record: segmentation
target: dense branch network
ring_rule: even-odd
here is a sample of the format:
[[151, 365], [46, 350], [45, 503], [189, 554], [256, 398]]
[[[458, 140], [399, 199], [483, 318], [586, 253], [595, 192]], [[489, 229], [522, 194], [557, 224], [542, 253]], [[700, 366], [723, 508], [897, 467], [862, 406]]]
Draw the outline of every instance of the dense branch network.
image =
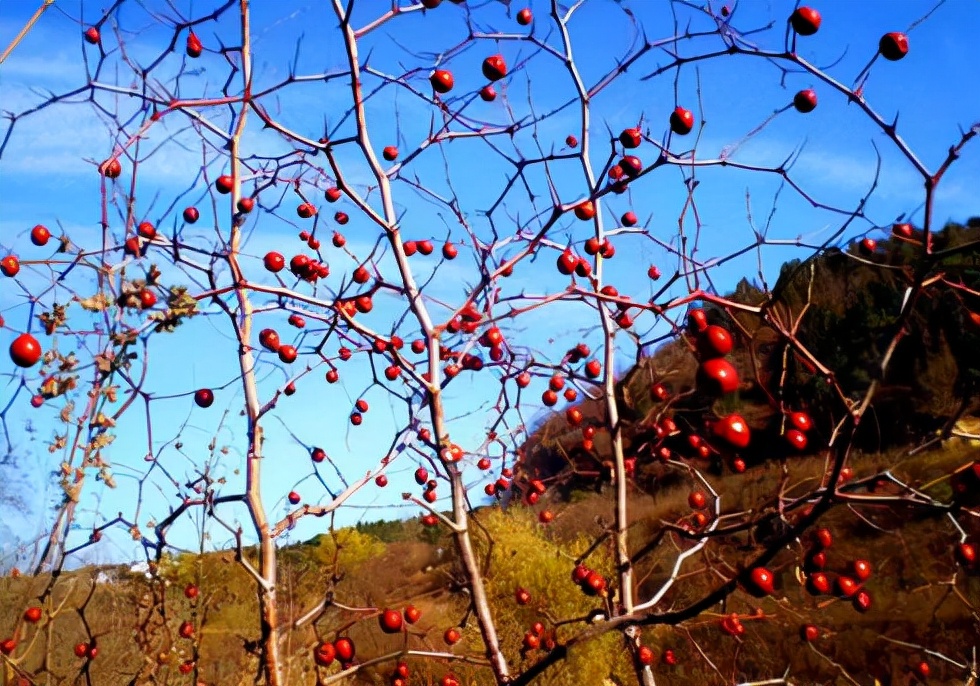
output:
[[[290, 59], [268, 45], [255, 17], [271, 8], [233, 0], [188, 17], [169, 2], [155, 10], [120, 0], [83, 28], [85, 84], [35, 98], [6, 118], [0, 162], [8, 162], [23, 126], [51, 112], [94, 117], [108, 134], [110, 146], [86, 145], [84, 165], [98, 172], [97, 231], [68, 216], [61, 231], [35, 226], [30, 251], [4, 238], [4, 326], [17, 331], [1, 417], [8, 451], [13, 451], [25, 403], [46, 414], [60, 489], [58, 508], [28, 562], [44, 589], [1, 647], [3, 668], [33, 684], [47, 674], [92, 684], [101, 637], [87, 613], [98, 585], [79, 600], [60, 577], [119, 531], [141, 547], [148, 565], [135, 640], [145, 659], [130, 683], [164, 683], [173, 653], [180, 673], [203, 679], [204, 631], [220, 598], [208, 593], [204, 556], [226, 552], [255, 585], [256, 626], [240, 639], [259, 681], [284, 685], [315, 669], [319, 685], [383, 673], [399, 684], [417, 662], [450, 686], [466, 668], [484, 683], [529, 684], [614, 634], [638, 683], [653, 685], [658, 668], [645, 636], [667, 644], [661, 627], [687, 638], [688, 658], [718, 683], [789, 684], [792, 673], [753, 663], [755, 682], [741, 678], [745, 624], [792, 621], [772, 610], [730, 611], [776, 592], [776, 575], [795, 569], [795, 596], [870, 611], [870, 563], [862, 558], [831, 578], [824, 570], [832, 538], [823, 522], [843, 512], [884, 535], [904, 517], [933, 520], [958, 557], [939, 580], [976, 615], [961, 579], [975, 574], [978, 462], [964, 461], [936, 477], [919, 478], [867, 461], [856, 477], [857, 444], [907, 337], [933, 302], [953, 301], [958, 318], [980, 328], [980, 282], [956, 260], [975, 253], [980, 238], [937, 248], [936, 190], [980, 128], [966, 128], [933, 170], [874, 106], [867, 75], [877, 59], [897, 62], [909, 51], [906, 34], [888, 33], [852, 86], [798, 52], [822, 21], [811, 7], [792, 8], [782, 47], [769, 47], [776, 24], [740, 28], [737, 9], [671, 2], [672, 35], [652, 40], [642, 13], [610, 8], [626, 40], [606, 63], [584, 63], [579, 18], [591, 4], [551, 2], [547, 12], [435, 0], [389, 5], [334, 1], [318, 20], [319, 48], [298, 38], [284, 78], [256, 67]], [[847, 102], [891, 152], [875, 151], [875, 171], [851, 202], [824, 196], [798, 167], [805, 145], [773, 163], [740, 156], [781, 121], [816, 109], [817, 91], [805, 88], [725, 148], [708, 153], [712, 100], [700, 72], [727, 59], [750, 65], [781, 86], [803, 77]], [[451, 625], [422, 630], [414, 603], [399, 612], [345, 587], [346, 522], [379, 507], [420, 514], [426, 535], [446, 534], [453, 544]], [[585, 543], [537, 536], [574, 582], [575, 601], [541, 600], [538, 620], [516, 641], [500, 607], [501, 527], [486, 508], [532, 511], [544, 530], [555, 519], [553, 494], [586, 483], [601, 492], [603, 505]], [[813, 332], [814, 313], [829, 316], [817, 274], [832, 257], [889, 274], [906, 289], [877, 335], [867, 384], [852, 386]], [[895, 159], [922, 178], [921, 225], [875, 221], [871, 203]], [[711, 188], [721, 174], [759, 186], [745, 195], [747, 238], [725, 241], [727, 254], [712, 256]], [[774, 206], [785, 197], [826, 224], [821, 241], [785, 238]], [[34, 624], [52, 625], [72, 609], [85, 629], [68, 668], [51, 656], [56, 647]], [[285, 564], [295, 531], [315, 531], [329, 554], [315, 575]], [[634, 100], [635, 122], [619, 130], [606, 101], [648, 86], [672, 95], [671, 108]], [[752, 445], [775, 488], [748, 496], [733, 491]], [[955, 435], [974, 405], [964, 391], [938, 433], [905, 450], [911, 457]], [[977, 680], [976, 660], [884, 636], [895, 644], [942, 661], [957, 678]], [[727, 293], [725, 270], [755, 256], [762, 287]], [[762, 264], [771, 251], [789, 246], [804, 256], [770, 288]], [[209, 360], [206, 387], [164, 369], [194, 352]], [[352, 635], [369, 627], [405, 640], [356, 657]], [[166, 592], [181, 555], [199, 556], [180, 599]], [[682, 516], [644, 514], [678, 485], [685, 492]], [[393, 39], [401, 25], [416, 40], [435, 22], [454, 22], [445, 43]], [[848, 681], [859, 683], [817, 643], [818, 628], [800, 627], [810, 650]], [[46, 9], [47, 2], [0, 57], [0, 72]], [[816, 472], [797, 468], [793, 457], [806, 450], [824, 459]], [[752, 207], [769, 193], [774, 207], [760, 229]], [[671, 194], [676, 216], [667, 221], [650, 197]], [[311, 579], [316, 592], [293, 607], [294, 587]], [[545, 448], [562, 466], [543, 475], [539, 455]], [[892, 232], [886, 252], [868, 234], [882, 228]], [[706, 637], [719, 629], [736, 643], [719, 647]], [[763, 411], [755, 418], [738, 404], [750, 396]], [[660, 659], [671, 668], [678, 659], [669, 647]], [[178, 187], [164, 179], [180, 165]]]

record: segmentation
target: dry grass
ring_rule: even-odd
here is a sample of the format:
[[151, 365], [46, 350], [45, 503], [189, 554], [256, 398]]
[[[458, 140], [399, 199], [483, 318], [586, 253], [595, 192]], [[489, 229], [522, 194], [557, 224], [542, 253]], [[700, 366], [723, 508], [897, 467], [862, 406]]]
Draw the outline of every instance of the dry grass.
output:
[[[778, 586], [774, 597], [758, 600], [739, 590], [724, 604], [679, 627], [647, 627], [643, 638], [658, 652], [673, 647], [681, 661], [676, 667], [657, 666], [658, 684], [730, 683], [735, 678], [781, 675], [787, 667], [805, 683], [843, 683], [842, 668], [862, 683], [907, 683], [906, 668], [923, 653], [889, 644], [886, 638], [916, 643], [963, 660], [979, 634], [980, 576], [965, 577], [950, 556], [956, 533], [943, 517], [873, 507], [857, 513], [839, 506], [820, 520], [836, 534], [828, 568], [840, 573], [858, 556], [872, 561], [876, 572], [867, 585], [875, 601], [871, 612], [859, 615], [847, 601], [807, 595], [797, 576], [804, 546], [789, 546], [771, 564]], [[31, 673], [40, 670], [46, 644], [52, 683], [74, 683], [84, 663], [72, 655], [72, 645], [86, 638], [82, 617], [98, 639], [100, 655], [90, 666], [92, 683], [107, 686], [127, 683], [144, 662], [134, 641], [134, 626], [147, 615], [150, 587], [143, 577], [122, 575], [112, 584], [95, 584], [95, 568], [65, 574], [56, 585], [51, 607], [65, 601], [63, 611], [43, 630], [21, 667]], [[423, 611], [423, 621], [412, 629], [421, 644], [441, 648], [441, 632], [464, 619], [465, 597], [449, 591], [454, 575], [452, 553], [437, 553], [439, 543], [405, 540], [383, 544], [364, 535], [345, 544], [343, 551], [356, 561], [334, 589], [337, 599], [353, 607], [401, 607], [411, 601]], [[201, 587], [208, 614], [198, 633], [200, 677], [208, 684], [235, 684], [249, 682], [255, 659], [242, 648], [258, 632], [252, 581], [225, 555], [211, 555], [202, 567], [207, 572]], [[402, 638], [381, 635], [372, 616], [331, 608], [319, 621], [288, 633], [289, 683], [312, 684], [315, 680], [309, 649], [318, 639], [345, 633], [355, 639], [362, 659], [399, 649]], [[681, 577], [665, 599], [665, 607], [681, 608], [723, 582], [758, 552], [750, 536], [744, 533], [717, 540], [685, 563]], [[612, 522], [609, 485], [601, 493], [577, 492], [566, 502], [549, 493], [546, 505], [558, 514], [551, 527], [537, 527], [543, 546], [560, 550], [601, 534]], [[189, 683], [174, 668], [192, 653], [192, 642], [176, 638], [176, 624], [193, 614], [181, 591], [184, 575], [196, 567], [196, 560], [186, 558], [165, 573], [173, 580], [167, 591], [162, 625], [155, 634], [156, 683]], [[683, 474], [646, 494], [635, 489], [630, 499], [633, 544], [645, 543], [667, 523], [690, 518], [687, 500], [691, 481]], [[282, 619], [293, 620], [311, 608], [328, 588], [329, 570], [318, 561], [318, 546], [300, 546], [283, 556]], [[854, 455], [850, 461], [857, 477], [889, 467], [897, 477], [920, 483], [932, 480], [969, 461], [972, 448], [966, 444], [919, 455]], [[782, 472], [777, 462], [747, 470], [746, 474], [709, 476], [711, 486], [722, 494], [721, 513], [771, 507]], [[48, 578], [0, 578], [0, 626], [10, 633], [27, 604], [44, 588]], [[672, 539], [637, 562], [640, 596], [655, 592], [668, 577], [678, 549], [691, 544]], [[787, 462], [789, 491], [810, 487], [825, 471], [821, 457], [800, 457]], [[719, 617], [730, 612], [742, 613], [747, 634], [739, 641], [720, 632]], [[415, 685], [435, 682], [447, 665], [414, 663]], [[954, 669], [933, 660], [934, 683], [963, 683]], [[820, 626], [822, 638], [811, 647], [800, 642], [797, 631], [804, 622]], [[386, 683], [388, 670], [365, 670], [356, 683]], [[574, 674], [551, 672], [548, 684], [577, 684]], [[947, 494], [949, 485], [941, 479], [929, 488], [937, 498]], [[496, 610], [509, 616], [512, 598], [503, 593]], [[700, 658], [698, 646], [709, 653], [716, 669]], [[478, 672], [465, 671], [477, 685], [486, 681]], [[534, 517], [519, 507], [507, 517]], [[417, 531], [416, 523], [405, 524], [405, 538]], [[547, 598], [540, 598], [542, 613], [547, 614]], [[764, 617], [748, 617], [759, 606]]]

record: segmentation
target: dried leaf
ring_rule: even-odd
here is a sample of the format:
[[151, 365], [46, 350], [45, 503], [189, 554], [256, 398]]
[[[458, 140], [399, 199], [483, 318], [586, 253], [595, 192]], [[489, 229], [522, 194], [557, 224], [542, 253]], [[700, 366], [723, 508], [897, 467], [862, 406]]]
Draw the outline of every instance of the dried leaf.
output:
[[48, 399], [61, 396], [77, 387], [77, 376], [73, 376], [59, 377], [53, 376], [47, 378], [42, 384], [40, 390], [40, 394]]
[[108, 308], [109, 304], [109, 300], [104, 293], [100, 292], [88, 298], [80, 299], [76, 298], [79, 303], [85, 310], [93, 312], [101, 312]]
[[[97, 428], [110, 428], [115, 426], [115, 421], [100, 411], [91, 422], [91, 426]], [[95, 439], [98, 440], [102, 437], [100, 436]], [[102, 445], [97, 447], [103, 447]]]
[[76, 353], [72, 352], [65, 356], [59, 356], [60, 363], [59, 367], [59, 371], [66, 372], [73, 370], [78, 364]]
[[98, 478], [105, 483], [107, 487], [114, 489], [117, 485], [111, 472], [107, 466], [103, 466], [99, 472]]
[[102, 433], [94, 438], [90, 445], [90, 450], [99, 450], [109, 446], [114, 440], [114, 435], [107, 433]]
[[100, 372], [107, 373], [111, 372], [113, 369], [113, 358], [106, 354], [99, 354], [94, 356], [93, 360], [97, 368]]
[[197, 308], [198, 304], [196, 299], [187, 293], [187, 288], [178, 286], [171, 288], [167, 303], [168, 309], [164, 312], [153, 312], [149, 318], [154, 321], [158, 322], [155, 328], [155, 332], [172, 332], [182, 323], [182, 319], [194, 316], [199, 313]]
[[45, 331], [47, 335], [51, 335], [60, 327], [66, 323], [66, 312], [67, 306], [63, 305], [53, 304], [51, 312], [43, 312], [36, 317], [42, 322]]
[[56, 435], [53, 441], [49, 446], [49, 452], [52, 453], [64, 449], [67, 445], [67, 434], [62, 435]]

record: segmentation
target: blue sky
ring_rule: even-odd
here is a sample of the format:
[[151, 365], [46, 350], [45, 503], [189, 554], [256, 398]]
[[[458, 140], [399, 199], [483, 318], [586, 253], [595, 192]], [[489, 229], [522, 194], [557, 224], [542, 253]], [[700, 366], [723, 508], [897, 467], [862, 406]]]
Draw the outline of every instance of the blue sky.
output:
[[[552, 209], [542, 165], [527, 169], [534, 200], [517, 184], [489, 219], [485, 213], [514, 169], [499, 154], [534, 156], [537, 150], [563, 152], [566, 134], [582, 135], [579, 109], [564, 106], [574, 94], [567, 70], [528, 41], [505, 4], [484, 2], [471, 15], [448, 2], [434, 12], [407, 12], [364, 38], [360, 53], [379, 74], [404, 78], [401, 86], [367, 75], [369, 128], [375, 149], [397, 143], [405, 155], [425, 138], [434, 119], [427, 77], [435, 63], [454, 72], [457, 86], [446, 101], [459, 108], [483, 85], [481, 59], [499, 51], [512, 69], [495, 103], [466, 103], [465, 115], [498, 127], [535, 111], [557, 113], [511, 136], [462, 140], [431, 147], [405, 167], [405, 175], [437, 193], [456, 192], [469, 226], [484, 240], [494, 228], [507, 238], [516, 226], [532, 230]], [[876, 147], [884, 167], [863, 218], [850, 225], [838, 244], [865, 234], [878, 238], [899, 216], [921, 222], [922, 179], [858, 108], [811, 74], [786, 73], [760, 58], [728, 56], [641, 80], [671, 58], [654, 49], [592, 100], [592, 164], [600, 170], [610, 150], [609, 134], [639, 123], [660, 143], [676, 99], [705, 122], [696, 155], [772, 167], [796, 152], [790, 176], [820, 203], [851, 210], [874, 179]], [[106, 454], [120, 487], [114, 490], [88, 480], [78, 522], [88, 526], [121, 512], [143, 524], [163, 516], [215, 439], [214, 471], [226, 480], [223, 495], [240, 489], [242, 458], [241, 391], [228, 320], [209, 314], [148, 343], [153, 437], [148, 436], [142, 407], [133, 408], [119, 424], [117, 441]], [[869, 104], [888, 121], [898, 116], [898, 132], [928, 167], [935, 168], [962, 130], [980, 121], [973, 40], [980, 32], [980, 17], [966, 0], [948, 0], [919, 24], [933, 2], [815, 2], [824, 18], [818, 35], [800, 39], [798, 54], [848, 86], [874, 55], [880, 34], [909, 30], [910, 54], [899, 63], [876, 61], [863, 90]], [[29, 245], [28, 231], [40, 222], [91, 250], [99, 241], [100, 194], [94, 164], [109, 156], [118, 135], [108, 118], [87, 102], [57, 104], [17, 120], [0, 159], [0, 253], [16, 252], [24, 261], [49, 258], [52, 252]], [[311, 468], [307, 446], [323, 446], [349, 483], [376, 469], [405, 419], [405, 406], [372, 385], [368, 366], [352, 361], [340, 367], [344, 383], [328, 386], [318, 365], [267, 419], [265, 500], [274, 520], [287, 512], [283, 496], [294, 487], [310, 503], [330, 500]], [[131, 66], [164, 58], [151, 73], [149, 92], [192, 98], [218, 93], [230, 70], [215, 46], [237, 42], [233, 12], [196, 29], [207, 50], [199, 61], [185, 61], [180, 50], [165, 56], [175, 18], [169, 4], [153, 1], [124, 6], [102, 30], [108, 57], [99, 74], [97, 103], [135, 129], [141, 122]], [[716, 168], [699, 170], [697, 258], [709, 263], [754, 243], [753, 230], [768, 227], [767, 239], [821, 244], [843, 226], [842, 214], [814, 208], [771, 175]], [[174, 112], [152, 128], [142, 145], [135, 213], [203, 248], [228, 231], [228, 198], [213, 198], [198, 176], [204, 158], [211, 178], [227, 170], [212, 134], [203, 148], [189, 118]], [[5, 510], [0, 545], [32, 539], [50, 513], [44, 501], [58, 498], [51, 474], [63, 457], [46, 449], [59, 407], [30, 408], [27, 389], [37, 388], [37, 369], [22, 374], [5, 359], [0, 361], [0, 398], [9, 432], [0, 443], [16, 460], [0, 470], [24, 502]], [[95, 3], [58, 2], [0, 67], [0, 110], [21, 113], [86, 83], [99, 51], [81, 41], [80, 32], [99, 17]], [[609, 196], [602, 204], [607, 230], [624, 210], [633, 209], [650, 233], [620, 235], [605, 275], [622, 291], [644, 301], [655, 291], [645, 272], [652, 262], [670, 275], [679, 263], [664, 246], [676, 246], [686, 195], [680, 169], [666, 166], [645, 178], [624, 196]], [[344, 70], [345, 56], [329, 6], [318, 2], [255, 2], [253, 20], [255, 91], [270, 89], [290, 75], [331, 75]], [[568, 26], [583, 81], [591, 86], [637, 46], [639, 24], [651, 40], [715, 25], [693, 6], [676, 5], [679, 29], [666, 3], [588, 0]], [[309, 138], [350, 134], [345, 80], [310, 79], [275, 89], [260, 102], [277, 121]], [[581, 339], [596, 348], [595, 313], [581, 304], [567, 303], [524, 314], [503, 328], [537, 360], [552, 359]], [[282, 183], [259, 196], [264, 208], [248, 219], [245, 266], [251, 279], [267, 279], [259, 260], [267, 250], [299, 251], [295, 195]], [[463, 374], [448, 387], [452, 436], [470, 452], [478, 452], [501, 383], [493, 374]], [[407, 453], [389, 465], [390, 487], [361, 489], [338, 513], [337, 524], [418, 513], [398, 505], [421, 458]], [[461, 241], [465, 236], [451, 214], [401, 181], [394, 186], [405, 237]], [[980, 214], [975, 202], [980, 156], [973, 147], [951, 168], [936, 196], [935, 225]], [[458, 303], [475, 261], [466, 250], [454, 263], [413, 257], [412, 268], [434, 302]], [[745, 38], [765, 49], [781, 49], [791, 2], [738, 2], [731, 23], [741, 30], [765, 28]], [[709, 270], [721, 293], [742, 277], [774, 279], [782, 262], [804, 252], [772, 244]], [[0, 281], [3, 347], [28, 325], [24, 291], [52, 281], [50, 271], [32, 265], [18, 283]], [[503, 286], [504, 297], [560, 292], [569, 282], [553, 269], [554, 249], [525, 264]], [[578, 161], [565, 159], [548, 165], [556, 192], [566, 204], [587, 193]], [[292, 146], [252, 118], [244, 140], [245, 156], [290, 154]], [[360, 260], [375, 246], [378, 230], [343, 201], [353, 220], [342, 229]], [[336, 154], [348, 180], [369, 198], [370, 174], [356, 148], [339, 145]], [[27, 1], [0, 5], [0, 46], [6, 46], [36, 7]], [[322, 210], [317, 230], [325, 246], [335, 226], [321, 192], [326, 182], [306, 169], [302, 189]], [[139, 553], [123, 531], [78, 559], [124, 559]], [[746, 141], [745, 136], [790, 101], [796, 90], [813, 87], [820, 103], [810, 115], [783, 110]], [[592, 228], [568, 215], [547, 236], [558, 245], [585, 240]], [[325, 247], [333, 273], [316, 295], [328, 300], [355, 262]], [[267, 352], [260, 356], [261, 393], [268, 399], [288, 377]], [[553, 47], [560, 45], [545, 3], [534, 3], [533, 36]], [[385, 330], [405, 309], [398, 297], [381, 297], [368, 322]], [[536, 402], [545, 382], [538, 380], [528, 390], [523, 416], [507, 415], [514, 425], [548, 416]], [[217, 401], [208, 411], [194, 410], [188, 393], [205, 386], [216, 389]], [[362, 396], [372, 404], [363, 426], [353, 429], [346, 420], [355, 399]], [[294, 333], [280, 312], [260, 314], [256, 327], [275, 326], [285, 340]], [[718, 36], [683, 42], [682, 55], [718, 49]], [[322, 531], [326, 520], [307, 518], [289, 535], [300, 540]], [[204, 16], [217, 4], [174, 2], [186, 18]], [[166, 276], [200, 291], [200, 275], [164, 267]], [[360, 2], [353, 25], [365, 25], [385, 3]], [[191, 203], [201, 208], [197, 226], [180, 228], [180, 210]], [[227, 108], [199, 109], [219, 129], [228, 129]], [[619, 336], [618, 370], [627, 368], [636, 348]], [[669, 329], [646, 315], [639, 326], [648, 340]], [[193, 520], [176, 528], [173, 541], [191, 547]], [[470, 467], [474, 502], [482, 500], [482, 474]], [[468, 16], [475, 31], [500, 34], [466, 44]], [[81, 273], [64, 285], [83, 293], [92, 283]], [[669, 142], [674, 154], [690, 149], [694, 136]], [[211, 546], [227, 545], [228, 535], [213, 525]], [[336, 491], [338, 475], [321, 467], [323, 482]], [[122, 236], [122, 215], [112, 210], [114, 237]], [[654, 157], [647, 142], [635, 152], [647, 163]], [[139, 510], [132, 490], [141, 478], [144, 488]], [[695, 219], [687, 213], [684, 232], [693, 240]], [[408, 341], [416, 331], [406, 322], [397, 332]], [[245, 513], [228, 507], [223, 516], [231, 523]], [[687, 292], [681, 281], [659, 300]], [[148, 472], [147, 451], [158, 455], [157, 467]], [[316, 338], [311, 334], [298, 340], [304, 353]], [[53, 289], [45, 297], [66, 299], [68, 290]], [[114, 189], [128, 190], [128, 168]], [[494, 478], [503, 463], [494, 447]], [[62, 350], [83, 344], [66, 336]], [[391, 272], [390, 258], [380, 257], [381, 270]]]

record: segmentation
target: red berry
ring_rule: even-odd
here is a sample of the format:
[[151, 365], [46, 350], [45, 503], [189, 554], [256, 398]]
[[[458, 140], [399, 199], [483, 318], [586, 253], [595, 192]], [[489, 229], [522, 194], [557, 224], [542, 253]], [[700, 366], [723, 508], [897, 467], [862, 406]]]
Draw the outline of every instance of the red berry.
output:
[[379, 623], [381, 630], [385, 633], [393, 634], [401, 631], [403, 624], [402, 614], [397, 611], [390, 609], [385, 609], [379, 616]]
[[707, 499], [704, 493], [700, 491], [692, 491], [688, 497], [688, 504], [693, 509], [704, 509], [707, 505]]
[[636, 178], [641, 173], [643, 168], [642, 162], [638, 157], [631, 155], [623, 157], [619, 164], [625, 176], [631, 179]]
[[789, 414], [789, 422], [798, 430], [805, 433], [812, 429], [812, 421], [808, 414], [803, 412], [793, 412]]
[[785, 433], [784, 438], [789, 445], [794, 449], [800, 452], [804, 451], [806, 449], [808, 441], [806, 435], [802, 432], [796, 429], [790, 429]]
[[638, 223], [638, 219], [635, 213], [631, 211], [628, 211], [622, 215], [621, 220], [622, 225], [628, 227], [633, 227]]
[[482, 69], [484, 76], [491, 81], [496, 81], [505, 77], [507, 73], [507, 69], [505, 61], [502, 55], [497, 54], [486, 58], [483, 62]]
[[825, 549], [831, 547], [833, 539], [830, 529], [822, 528], [816, 530], [814, 533], [815, 541], [821, 548]]
[[13, 255], [9, 255], [0, 260], [0, 270], [6, 277], [14, 277], [20, 271], [20, 264], [18, 258]]
[[703, 358], [713, 358], [722, 357], [731, 352], [733, 345], [732, 337], [728, 330], [718, 325], [708, 325], [698, 338], [698, 346]]
[[192, 224], [197, 222], [199, 218], [200, 214], [196, 207], [188, 207], [183, 210], [183, 218], [186, 223]]
[[186, 40], [186, 54], [192, 58], [197, 58], [203, 53], [203, 46], [200, 40], [193, 31], [190, 31]]
[[40, 224], [33, 227], [30, 235], [32, 243], [36, 246], [43, 246], [47, 243], [51, 236], [50, 230]]
[[716, 423], [714, 427], [714, 434], [736, 447], [743, 448], [747, 447], [751, 438], [751, 433], [749, 428], [744, 419], [739, 415], [733, 413], [723, 418]]
[[349, 662], [353, 660], [355, 653], [355, 645], [351, 639], [344, 637], [336, 640], [333, 645], [336, 651], [336, 654], [342, 662]]
[[896, 223], [892, 228], [893, 233], [897, 236], [908, 239], [913, 238], [914, 230], [911, 224], [907, 223]]
[[624, 147], [628, 149], [638, 148], [642, 141], [642, 134], [638, 128], [627, 128], [622, 131], [619, 136], [619, 140]]
[[845, 597], [852, 597], [857, 592], [859, 585], [854, 579], [848, 576], [842, 575], [836, 579], [836, 587], [839, 594]]
[[84, 33], [83, 35], [86, 41], [91, 44], [98, 44], [100, 41], [100, 34], [99, 30], [95, 27], [89, 27]]
[[116, 158], [112, 158], [105, 161], [100, 165], [99, 170], [106, 178], [114, 179], [119, 177], [121, 175], [122, 169], [120, 161]]
[[274, 352], [278, 351], [281, 344], [279, 334], [274, 329], [268, 328], [262, 330], [259, 335], [259, 341], [262, 346], [268, 350]]
[[25, 610], [23, 617], [26, 622], [33, 623], [37, 623], [43, 617], [43, 611], [41, 607], [33, 606]]
[[448, 628], [444, 633], [444, 640], [447, 645], [453, 645], [459, 642], [461, 638], [461, 634], [457, 629], [453, 628]]
[[584, 221], [589, 220], [595, 217], [596, 211], [595, 204], [591, 201], [583, 201], [574, 207], [574, 213], [577, 218]]
[[963, 566], [971, 567], [975, 564], [977, 557], [976, 547], [972, 544], [968, 543], [961, 543], [957, 545], [956, 553], [956, 557]]
[[289, 503], [293, 504], [293, 505], [297, 504], [301, 501], [301, 497], [296, 491], [291, 491], [287, 496]]
[[853, 598], [852, 603], [856, 610], [862, 613], [868, 612], [872, 606], [872, 599], [869, 593], [864, 590], [859, 590]]
[[600, 574], [594, 570], [590, 570], [581, 585], [584, 592], [589, 595], [604, 595], [607, 588], [607, 583], [605, 578]]
[[755, 595], [760, 597], [772, 594], [774, 590], [774, 578], [772, 572], [763, 567], [757, 567], [752, 569], [749, 575], [750, 584], [749, 589]]
[[314, 206], [308, 203], [301, 203], [297, 208], [297, 215], [301, 218], [307, 219], [312, 217], [316, 212]]
[[404, 610], [403, 613], [405, 621], [409, 624], [414, 624], [418, 622], [421, 617], [422, 612], [412, 605], [408, 605]]
[[698, 385], [711, 393], [718, 394], [724, 394], [733, 392], [738, 389], [739, 381], [737, 370], [726, 360], [722, 358], [708, 359], [700, 365], [698, 371]]
[[830, 581], [826, 574], [822, 572], [816, 572], [809, 575], [806, 582], [807, 591], [814, 595], [827, 594], [830, 592]]
[[811, 624], [807, 624], [802, 626], [800, 631], [802, 640], [809, 642], [813, 642], [819, 638], [819, 628]]
[[918, 678], [924, 681], [929, 677], [931, 672], [930, 667], [925, 661], [917, 663], [913, 668], [914, 672]]
[[386, 146], [383, 150], [383, 156], [385, 160], [389, 161], [393, 161], [397, 159], [399, 152], [397, 146]]
[[812, 89], [805, 89], [796, 93], [793, 100], [794, 107], [801, 113], [808, 113], [814, 110], [817, 105], [817, 97], [816, 92]]
[[904, 33], [898, 32], [891, 32], [883, 35], [879, 42], [879, 51], [886, 60], [893, 61], [898, 61], [905, 57], [909, 50], [908, 39]]
[[495, 100], [497, 96], [497, 92], [493, 86], [488, 84], [482, 88], [479, 92], [480, 97], [483, 101], [487, 102], [491, 102]]
[[870, 578], [872, 571], [872, 566], [869, 561], [862, 559], [853, 560], [852, 567], [854, 575], [859, 581], [863, 582]]
[[341, 197], [341, 192], [339, 188], [335, 187], [330, 187], [325, 192], [325, 197], [328, 202], [333, 203], [338, 201]]
[[526, 26], [532, 22], [533, 18], [533, 14], [529, 8], [522, 8], [517, 14], [516, 19], [519, 25]]
[[186, 598], [190, 599], [194, 599], [198, 597], [199, 593], [199, 589], [195, 584], [191, 583], [186, 586], [184, 590], [184, 594]]
[[809, 36], [815, 34], [820, 27], [822, 19], [820, 13], [816, 10], [812, 8], [803, 6], [796, 9], [790, 17], [790, 22], [794, 31], [798, 34], [804, 36]]
[[566, 146], [572, 148], [576, 148], [579, 142], [576, 136], [572, 135], [568, 135], [565, 140]]
[[194, 628], [193, 624], [189, 621], [186, 620], [181, 623], [178, 630], [178, 634], [183, 638], [188, 639], [192, 637], [194, 633]]
[[679, 135], [686, 135], [692, 131], [694, 124], [694, 117], [692, 112], [682, 107], [677, 106], [670, 116], [670, 124], [671, 130]]
[[274, 273], [280, 272], [285, 266], [285, 258], [280, 252], [271, 251], [264, 256], [264, 265], [267, 270]]
[[222, 194], [227, 194], [231, 192], [234, 186], [233, 177], [229, 175], [220, 175], [215, 182], [215, 187], [218, 192]]
[[23, 333], [13, 340], [9, 348], [9, 354], [13, 362], [18, 366], [24, 368], [29, 368], [35, 365], [40, 359], [42, 355], [42, 349], [40, 343], [31, 334]]
[[195, 402], [199, 407], [206, 408], [210, 407], [214, 401], [214, 394], [212, 390], [204, 388], [196, 391], [194, 397]]
[[703, 309], [697, 308], [688, 311], [688, 325], [691, 330], [700, 333], [704, 332], [709, 327], [707, 316]]
[[157, 298], [154, 292], [144, 287], [139, 293], [140, 307], [143, 309], [148, 309], [153, 307], [157, 302]]
[[579, 261], [577, 257], [570, 251], [566, 249], [561, 254], [557, 260], [556, 263], [558, 270], [561, 274], [568, 275], [572, 274], [577, 266]]
[[430, 77], [430, 83], [432, 87], [437, 93], [444, 94], [452, 90], [454, 86], [454, 79], [452, 73], [447, 70], [436, 70]]
[[294, 346], [290, 345], [281, 345], [277, 351], [280, 359], [283, 363], [289, 364], [293, 362], [297, 359], [298, 354]]

